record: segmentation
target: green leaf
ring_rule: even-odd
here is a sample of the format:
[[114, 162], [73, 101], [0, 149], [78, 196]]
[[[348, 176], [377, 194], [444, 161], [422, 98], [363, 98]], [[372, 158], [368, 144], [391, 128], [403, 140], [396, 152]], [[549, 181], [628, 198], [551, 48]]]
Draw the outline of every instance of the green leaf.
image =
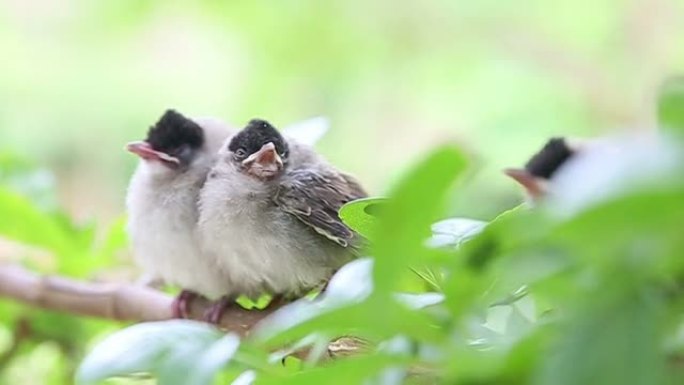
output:
[[68, 232], [64, 228], [54, 217], [42, 211], [26, 198], [12, 191], [0, 187], [0, 232], [0, 236], [29, 245], [41, 247], [61, 255], [66, 255], [73, 251]]
[[50, 171], [39, 168], [34, 164], [20, 157], [8, 152], [0, 152], [0, 186], [6, 186], [12, 190], [31, 200], [34, 204], [42, 209], [46, 209], [53, 210], [57, 208], [57, 201], [55, 191], [55, 177]]
[[432, 247], [444, 247], [455, 248], [459, 246], [463, 243], [469, 240], [481, 232], [487, 224], [483, 221], [465, 218], [451, 218], [437, 222], [432, 225], [433, 236], [428, 240], [428, 244]]
[[113, 222], [107, 230], [102, 241], [98, 242], [97, 246], [93, 254], [97, 260], [101, 261], [102, 266], [115, 261], [114, 257], [117, 252], [125, 248], [128, 243], [128, 236], [126, 230], [126, 216], [122, 216]]
[[634, 264], [646, 272], [653, 268], [662, 268], [661, 261], [670, 260], [679, 270], [684, 266], [676, 249], [684, 245], [684, 241], [681, 236], [681, 225], [684, 221], [684, 187], [653, 190], [627, 195], [604, 203], [554, 227], [550, 239], [561, 242], [566, 247], [575, 251], [587, 263], [613, 266], [613, 264]]
[[369, 239], [373, 238], [374, 232], [378, 222], [378, 215], [382, 208], [387, 202], [387, 198], [377, 197], [364, 198], [349, 202], [340, 208], [339, 213], [340, 219], [352, 229], [363, 236]]
[[374, 236], [374, 242], [371, 246], [371, 253], [376, 259], [374, 270], [374, 281], [378, 292], [388, 292], [395, 289], [400, 275], [412, 264], [426, 254], [425, 240], [430, 236], [431, 224], [441, 215], [447, 193], [457, 177], [466, 169], [467, 161], [463, 154], [454, 146], [448, 145], [437, 149], [405, 175], [391, 192], [390, 197], [380, 215], [380, 221]]
[[232, 334], [224, 335], [213, 327], [200, 322], [181, 320], [137, 324], [112, 334], [96, 346], [88, 355], [81, 364], [76, 375], [77, 384], [94, 384], [107, 378], [144, 372], [156, 375], [163, 385], [207, 385], [212, 383], [213, 378], [219, 369], [228, 363], [236, 352], [239, 345], [239, 338]]
[[[394, 300], [375, 297], [371, 297], [364, 302], [347, 306], [331, 308], [321, 308], [316, 302], [307, 304], [301, 301], [297, 303], [281, 309], [262, 322], [259, 329], [255, 331], [254, 338], [269, 347], [277, 346], [304, 338], [314, 332], [329, 336], [351, 335], [376, 339], [388, 339], [400, 334], [420, 340], [436, 342], [443, 340], [448, 331], [436, 327], [428, 315], [417, 311], [408, 309]], [[299, 318], [298, 322], [287, 322], [293, 318]], [[432, 296], [431, 300], [436, 302], [437, 298]], [[302, 315], [311, 315], [306, 317]]]
[[557, 343], [541, 365], [536, 383], [547, 385], [593, 384], [612, 385], [647, 385], [663, 383], [664, 356], [660, 352], [662, 342], [660, 332], [662, 325], [663, 303], [651, 292], [633, 287], [629, 284], [615, 279], [608, 281], [594, 292], [579, 298], [576, 310], [562, 325]]
[[432, 306], [438, 305], [444, 301], [444, 296], [440, 293], [431, 293], [420, 293], [416, 294], [412, 293], [399, 293], [395, 294], [396, 300], [403, 304], [411, 309], [420, 309]]
[[684, 77], [679, 76], [668, 80], [661, 89], [658, 100], [658, 117], [661, 127], [683, 134], [684, 134]]

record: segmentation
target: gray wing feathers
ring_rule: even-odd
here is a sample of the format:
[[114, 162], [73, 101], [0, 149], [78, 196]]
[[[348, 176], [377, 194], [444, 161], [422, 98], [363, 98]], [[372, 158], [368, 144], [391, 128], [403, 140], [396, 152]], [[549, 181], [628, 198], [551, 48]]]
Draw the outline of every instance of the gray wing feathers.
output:
[[368, 196], [364, 190], [354, 178], [348, 175], [332, 171], [301, 169], [289, 172], [284, 180], [279, 186], [275, 199], [275, 204], [284, 211], [293, 215], [320, 234], [344, 247], [358, 247], [360, 242], [359, 236], [344, 224], [338, 216], [338, 210], [347, 202]]

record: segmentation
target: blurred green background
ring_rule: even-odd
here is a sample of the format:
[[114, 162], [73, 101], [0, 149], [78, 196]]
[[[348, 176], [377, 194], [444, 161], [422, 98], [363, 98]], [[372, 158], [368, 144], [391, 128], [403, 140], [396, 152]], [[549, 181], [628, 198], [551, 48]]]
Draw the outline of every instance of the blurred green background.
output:
[[[57, 185], [56, 202], [79, 222], [108, 223], [122, 214], [126, 185], [137, 160], [122, 149], [127, 141], [140, 139], [166, 108], [175, 108], [189, 116], [217, 116], [239, 127], [252, 117], [263, 117], [280, 127], [319, 114], [331, 118], [332, 128], [319, 145], [320, 151], [341, 168], [357, 175], [373, 194], [381, 194], [398, 174], [435, 144], [456, 140], [474, 157], [476, 166], [465, 192], [456, 199], [451, 210], [458, 215], [487, 219], [520, 200], [519, 189], [500, 174], [501, 167], [518, 166], [551, 135], [587, 136], [618, 130], [648, 130], [654, 128], [653, 98], [662, 81], [684, 66], [684, 3], [675, 0], [539, 1], [424, 1], [298, 0], [266, 1], [0, 0], [0, 152], [31, 161], [53, 173], [37, 175], [38, 180]], [[64, 352], [53, 345], [36, 345], [37, 353], [26, 356], [2, 378], [25, 384], [63, 383], [70, 366]], [[0, 352], [11, 338], [12, 329], [0, 327]], [[104, 330], [99, 323], [85, 323], [83, 335]], [[0, 244], [0, 261], [15, 250], [8, 245]]]
[[421, 153], [435, 143], [457, 139], [476, 156], [481, 167], [465, 199], [454, 207], [460, 214], [487, 218], [517, 199], [517, 188], [500, 176], [499, 168], [521, 164], [550, 134], [586, 135], [622, 127], [650, 127], [653, 121], [650, 100], [662, 78], [684, 64], [683, 3], [672, 0], [605, 1], [586, 6], [574, 1], [477, 2], [451, 1], [252, 1], [248, 2], [3, 0], [0, 4], [0, 147], [37, 161], [56, 173], [61, 202], [79, 218], [110, 218], [123, 210], [124, 188], [137, 159], [121, 150], [126, 141], [139, 139], [168, 106], [192, 116], [213, 115], [239, 125], [258, 115], [280, 126], [319, 114], [331, 117], [333, 127], [319, 147], [334, 164], [358, 175], [371, 191], [381, 194], [388, 182]]

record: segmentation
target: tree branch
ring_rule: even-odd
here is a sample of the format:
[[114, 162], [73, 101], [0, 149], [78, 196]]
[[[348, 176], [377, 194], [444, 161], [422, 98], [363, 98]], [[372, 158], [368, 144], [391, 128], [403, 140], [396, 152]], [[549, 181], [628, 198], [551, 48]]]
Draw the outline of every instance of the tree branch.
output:
[[[167, 294], [146, 287], [128, 284], [81, 282], [59, 277], [38, 275], [18, 266], [0, 265], [0, 296], [37, 307], [74, 314], [115, 320], [141, 322], [173, 319], [171, 306], [173, 298]], [[261, 310], [246, 310], [237, 305], [226, 310], [219, 324], [220, 327], [242, 335], [247, 335], [252, 327], [275, 310], [277, 306]], [[200, 320], [210, 305], [206, 300], [200, 299], [191, 302], [190, 318]]]

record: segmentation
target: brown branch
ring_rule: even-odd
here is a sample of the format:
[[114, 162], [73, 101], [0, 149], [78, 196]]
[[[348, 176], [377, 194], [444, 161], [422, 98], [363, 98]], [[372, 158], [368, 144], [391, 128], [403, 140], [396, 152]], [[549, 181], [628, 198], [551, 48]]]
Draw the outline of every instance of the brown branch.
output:
[[[0, 299], [5, 298], [36, 307], [78, 315], [95, 317], [120, 321], [145, 322], [173, 319], [172, 306], [173, 298], [167, 294], [141, 285], [92, 282], [82, 282], [55, 276], [41, 276], [17, 266], [0, 264]], [[262, 320], [284, 304], [279, 303], [262, 310], [249, 310], [236, 306], [226, 309], [218, 326], [228, 331], [234, 332], [242, 336], [247, 336], [252, 328]], [[363, 352], [367, 350], [367, 344], [358, 339], [350, 337], [344, 337], [329, 343], [328, 354], [332, 358]], [[210, 303], [202, 298], [192, 301], [190, 309], [190, 319], [201, 320]], [[307, 357], [308, 349], [293, 352], [293, 355], [302, 358]]]
[[[0, 298], [4, 297], [36, 307], [74, 314], [115, 320], [139, 322], [167, 320], [173, 318], [171, 308], [173, 297], [159, 291], [138, 285], [89, 282], [82, 282], [54, 276], [41, 276], [17, 266], [0, 265]], [[270, 307], [264, 310], [246, 310], [236, 305], [225, 312], [218, 326], [244, 336], [256, 324], [274, 311], [278, 307]], [[199, 299], [192, 302], [190, 318], [200, 320], [210, 304], [206, 301]]]

